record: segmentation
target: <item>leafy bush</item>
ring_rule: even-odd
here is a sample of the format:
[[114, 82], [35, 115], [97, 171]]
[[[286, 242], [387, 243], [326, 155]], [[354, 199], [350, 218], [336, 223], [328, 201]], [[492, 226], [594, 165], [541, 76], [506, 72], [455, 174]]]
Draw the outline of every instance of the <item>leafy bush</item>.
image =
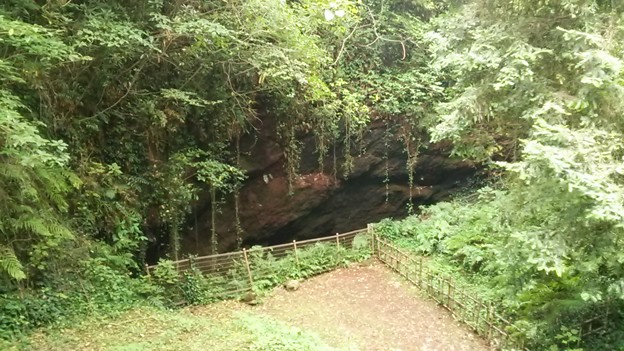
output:
[[[579, 333], [583, 322], [607, 310], [617, 310], [618, 300], [615, 295], [607, 293], [608, 288], [599, 286], [607, 280], [582, 267], [594, 263], [587, 257], [564, 261], [560, 269], [547, 252], [556, 248], [534, 241], [532, 246], [526, 243], [532, 231], [561, 230], [555, 226], [569, 225], [554, 217], [574, 204], [554, 200], [519, 204], [518, 194], [513, 190], [494, 190], [486, 188], [479, 190], [477, 202], [459, 199], [425, 208], [419, 216], [413, 216], [401, 221], [384, 220], [374, 227], [378, 234], [415, 253], [432, 257], [428, 262], [432, 269], [454, 276], [455, 280], [468, 285], [467, 289], [477, 293], [482, 298], [498, 305], [498, 309], [515, 320], [517, 325], [525, 330], [532, 346], [538, 349], [552, 347], [563, 347], [574, 338], [566, 336], [574, 329]], [[610, 324], [615, 327], [622, 317], [611, 314]], [[599, 342], [595, 335], [583, 339], [587, 345]], [[539, 228], [536, 223], [543, 223]]]
[[249, 263], [254, 285], [250, 287], [248, 273], [243, 261], [236, 261], [232, 268], [225, 272], [210, 274], [203, 274], [195, 265], [194, 259], [191, 257], [191, 268], [179, 274], [173, 262], [166, 260], [161, 260], [151, 275], [152, 282], [157, 288], [163, 300], [167, 305], [172, 306], [182, 303], [193, 304], [204, 304], [228, 298], [235, 297], [235, 291], [250, 289], [258, 293], [263, 293], [291, 279], [305, 279], [338, 267], [343, 267], [351, 263], [360, 261], [370, 257], [369, 239], [367, 235], [359, 235], [354, 238], [352, 248], [338, 247], [332, 243], [320, 243], [297, 250], [297, 258], [293, 251], [288, 251], [284, 257], [276, 257], [269, 250], [259, 247], [255, 247], [249, 250]]
[[119, 270], [106, 265], [101, 259], [89, 259], [80, 264], [83, 270], [81, 274], [75, 273], [65, 275], [64, 279], [50, 282], [44, 287], [20, 292], [9, 292], [0, 294], [0, 338], [7, 339], [14, 339], [33, 329], [53, 325], [62, 326], [72, 322], [77, 317], [89, 314], [104, 315], [113, 315], [139, 304], [159, 304], [158, 296], [159, 290], [143, 278], [132, 278], [127, 270]]
[[360, 235], [354, 239], [353, 248], [349, 249], [342, 246], [338, 247], [332, 243], [320, 243], [298, 250], [296, 259], [293, 251], [288, 253], [286, 257], [280, 259], [276, 258], [268, 251], [250, 249], [250, 264], [254, 278], [254, 289], [260, 291], [268, 290], [290, 279], [304, 279], [340, 267], [344, 267], [351, 263], [363, 260], [370, 256], [368, 237]]

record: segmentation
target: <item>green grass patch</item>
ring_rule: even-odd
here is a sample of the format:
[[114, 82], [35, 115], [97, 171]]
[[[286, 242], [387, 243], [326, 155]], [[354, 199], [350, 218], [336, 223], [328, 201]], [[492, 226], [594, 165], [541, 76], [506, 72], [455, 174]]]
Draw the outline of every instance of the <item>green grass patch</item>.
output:
[[11, 351], [24, 350], [52, 351], [61, 350], [144, 351], [159, 350], [175, 351], [202, 350], [220, 351], [243, 350], [258, 351], [262, 350], [279, 351], [328, 351], [339, 350], [328, 345], [316, 334], [304, 331], [267, 316], [255, 312], [241, 310], [237, 303], [222, 303], [206, 307], [178, 310], [166, 310], [151, 308], [137, 308], [113, 319], [101, 319], [89, 318], [72, 328], [37, 333], [27, 340], [19, 342], [0, 342], [0, 349]]

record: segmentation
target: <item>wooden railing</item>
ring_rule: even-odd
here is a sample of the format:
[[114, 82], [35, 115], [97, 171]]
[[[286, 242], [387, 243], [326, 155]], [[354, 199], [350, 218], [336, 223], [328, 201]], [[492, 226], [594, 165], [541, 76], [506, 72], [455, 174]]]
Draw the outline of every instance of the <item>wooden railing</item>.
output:
[[[293, 268], [298, 269], [300, 256], [304, 254], [304, 250], [310, 249], [319, 244], [329, 245], [349, 249], [353, 248], [354, 239], [359, 235], [367, 234], [366, 228], [336, 235], [300, 241], [295, 240], [286, 244], [262, 247], [255, 247], [234, 252], [198, 257], [193, 257], [171, 262], [180, 276], [192, 272], [199, 272], [205, 277], [214, 282], [214, 299], [217, 300], [235, 297], [252, 290], [255, 281], [256, 286], [264, 280], [275, 276], [275, 265], [267, 263], [267, 259], [274, 260], [284, 259], [288, 257], [294, 260]], [[154, 275], [158, 265], [145, 266], [148, 276]], [[334, 269], [329, 265], [324, 271]]]
[[[466, 324], [478, 334], [485, 338], [489, 343], [497, 349], [512, 350], [522, 350], [529, 351], [526, 347], [525, 332], [517, 327], [509, 320], [497, 313], [491, 303], [486, 303], [457, 286], [451, 278], [430, 269], [425, 262], [425, 257], [411, 255], [373, 233], [371, 234], [373, 255], [387, 266], [423, 291], [432, 299], [452, 313], [455, 318]], [[579, 339], [579, 346], [583, 337], [602, 332], [608, 329], [609, 311], [607, 307], [597, 308], [594, 316], [580, 323], [577, 328]]]
[[455, 318], [463, 322], [473, 329], [476, 333], [488, 340], [490, 344], [498, 349], [507, 349], [511, 347], [518, 350], [526, 350], [522, 336], [523, 332], [496, 312], [491, 305], [486, 303], [457, 287], [451, 278], [446, 277], [427, 268], [423, 257], [416, 258], [406, 253], [389, 242], [377, 236], [373, 236], [374, 246], [374, 254], [379, 260], [420, 289], [439, 304], [452, 313]]
[[583, 337], [604, 332], [608, 329], [609, 325], [609, 320], [610, 312], [608, 308], [608, 303], [604, 307], [603, 312], [583, 322], [579, 330], [581, 340]]
[[[203, 273], [208, 274], [226, 271], [236, 263], [242, 260], [249, 264], [247, 256], [249, 252], [270, 252], [274, 258], [281, 258], [286, 256], [291, 253], [297, 256], [299, 250], [312, 246], [318, 243], [329, 243], [350, 248], [356, 235], [367, 233], [367, 229], [361, 229], [331, 236], [298, 241], [294, 240], [290, 243], [270, 246], [255, 247], [249, 250], [245, 249], [238, 251], [227, 253], [188, 258], [172, 262], [180, 273], [190, 269], [192, 265]], [[147, 274], [151, 273], [159, 265], [146, 265]]]

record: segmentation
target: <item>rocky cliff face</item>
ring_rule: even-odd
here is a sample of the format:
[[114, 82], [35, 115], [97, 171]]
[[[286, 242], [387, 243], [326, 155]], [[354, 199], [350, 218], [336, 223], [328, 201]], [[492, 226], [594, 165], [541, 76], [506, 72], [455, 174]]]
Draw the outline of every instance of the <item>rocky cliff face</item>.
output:
[[[411, 200], [415, 206], [440, 201], [462, 187], [465, 181], [475, 174], [477, 168], [472, 163], [449, 159], [448, 146], [443, 144], [431, 145], [419, 155], [414, 171], [414, 185], [410, 196], [404, 146], [397, 136], [388, 136], [384, 123], [374, 123], [355, 148], [363, 151], [355, 157], [353, 170], [347, 178], [333, 175], [333, 161], [328, 161], [324, 168], [326, 173], [320, 173], [311, 137], [303, 138], [304, 148], [301, 160], [300, 176], [295, 181], [294, 194], [288, 195], [288, 178], [283, 166], [284, 158], [283, 150], [274, 137], [274, 128], [265, 125], [254, 134], [254, 139], [243, 140], [241, 146], [242, 158], [241, 163], [248, 174], [248, 179], [240, 192], [239, 218], [243, 233], [243, 245], [274, 244], [300, 239], [329, 235], [365, 227], [367, 223], [375, 222], [387, 217], [400, 218], [407, 216], [407, 204]], [[210, 252], [210, 217], [209, 196], [204, 196], [199, 202], [194, 216], [196, 223], [183, 238], [183, 251], [202, 255]], [[216, 227], [219, 238], [219, 251], [233, 250], [236, 246], [235, 211], [231, 197], [220, 207]], [[339, 165], [343, 160], [340, 148], [337, 152]], [[387, 188], [384, 182], [387, 178]]]

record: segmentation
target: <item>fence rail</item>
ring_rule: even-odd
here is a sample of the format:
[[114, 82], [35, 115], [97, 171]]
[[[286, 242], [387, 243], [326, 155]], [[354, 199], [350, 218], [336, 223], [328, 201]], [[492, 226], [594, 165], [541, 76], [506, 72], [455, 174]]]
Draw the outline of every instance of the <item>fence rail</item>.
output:
[[[318, 243], [334, 243], [338, 246], [343, 246], [351, 249], [354, 238], [358, 235], [368, 233], [366, 228], [325, 237], [310, 239], [299, 241], [294, 240], [290, 243], [252, 248], [248, 250], [244, 249], [239, 251], [196, 257], [192, 257], [172, 262], [180, 274], [191, 268], [192, 263], [198, 269], [202, 264], [209, 263], [209, 268], [199, 270], [206, 274], [215, 273], [213, 265], [226, 264], [222, 267], [227, 267], [228, 262], [230, 264], [244, 258], [246, 252], [270, 252], [274, 257], [278, 258], [286, 256], [290, 253], [297, 255], [297, 251], [314, 245]], [[147, 273], [151, 275], [158, 264], [146, 266]]]

